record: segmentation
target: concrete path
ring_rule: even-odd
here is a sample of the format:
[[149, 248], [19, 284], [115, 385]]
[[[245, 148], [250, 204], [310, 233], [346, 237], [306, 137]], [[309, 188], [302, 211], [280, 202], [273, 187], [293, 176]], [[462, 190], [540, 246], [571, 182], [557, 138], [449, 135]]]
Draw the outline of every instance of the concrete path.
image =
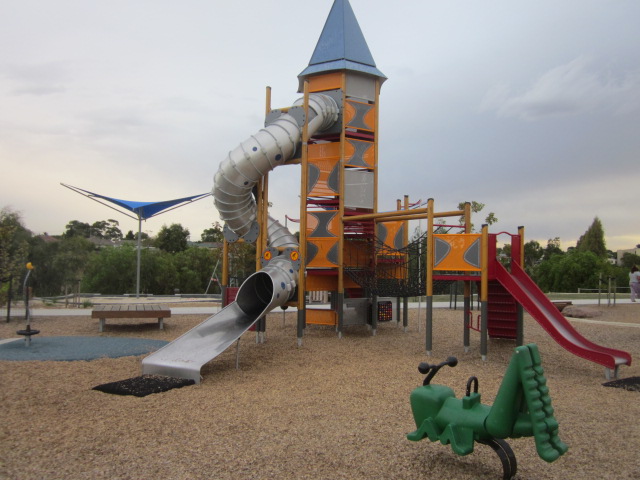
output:
[[[65, 309], [41, 308], [31, 309], [31, 314], [33, 317], [42, 316], [91, 316], [92, 308], [71, 308]], [[187, 306], [183, 307], [171, 307], [172, 315], [213, 315], [221, 310], [221, 306]], [[25, 309], [13, 307], [11, 310], [11, 319], [17, 319], [24, 318], [25, 313]], [[597, 300], [571, 300], [574, 305], [590, 305], [597, 306]], [[419, 306], [418, 302], [409, 302], [409, 309], [426, 309], [424, 300]], [[450, 302], [434, 302], [434, 308], [450, 308]], [[329, 308], [329, 304], [310, 304], [309, 307], [322, 309]], [[0, 310], [0, 321], [6, 320], [6, 307]], [[629, 299], [617, 299], [615, 304], [631, 304]], [[290, 307], [286, 312], [297, 311], [296, 307]], [[606, 300], [601, 303], [600, 307], [607, 308]], [[458, 311], [462, 309], [462, 302], [460, 301], [457, 307]], [[283, 310], [277, 308], [271, 313], [278, 313]], [[637, 306], [640, 310], [640, 301]]]

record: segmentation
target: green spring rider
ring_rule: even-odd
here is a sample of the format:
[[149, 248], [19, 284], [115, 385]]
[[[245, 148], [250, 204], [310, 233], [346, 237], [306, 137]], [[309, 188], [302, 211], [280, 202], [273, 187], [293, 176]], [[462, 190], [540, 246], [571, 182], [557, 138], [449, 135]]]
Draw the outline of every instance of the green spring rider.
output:
[[457, 358], [451, 357], [436, 366], [421, 362], [418, 368], [421, 373], [426, 375], [422, 386], [414, 389], [409, 398], [417, 430], [406, 435], [409, 440], [418, 441], [427, 438], [433, 442], [440, 441], [443, 445], [450, 444], [453, 451], [461, 456], [473, 453], [475, 441], [490, 446], [498, 455], [503, 465], [504, 479], [508, 480], [516, 474], [517, 464], [514, 452], [504, 439], [524, 437], [534, 437], [538, 455], [547, 462], [553, 462], [569, 449], [558, 437], [558, 422], [556, 421], [537, 346], [530, 344], [516, 348], [504, 376], [493, 406], [483, 405], [478, 390], [478, 379], [472, 376], [467, 383], [466, 395], [459, 400], [452, 389], [443, 385], [431, 385], [430, 382], [440, 368], [446, 365], [453, 367], [457, 365]]

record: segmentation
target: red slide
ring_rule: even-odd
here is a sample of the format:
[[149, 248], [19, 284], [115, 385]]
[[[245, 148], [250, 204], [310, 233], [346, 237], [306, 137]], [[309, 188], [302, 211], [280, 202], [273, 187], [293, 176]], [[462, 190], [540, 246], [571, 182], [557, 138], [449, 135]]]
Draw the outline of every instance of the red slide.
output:
[[604, 366], [617, 372], [618, 365], [631, 365], [631, 355], [626, 352], [597, 345], [591, 342], [580, 335], [519, 265], [512, 263], [510, 272], [496, 260], [495, 270], [497, 279], [503, 286], [546, 331], [559, 344], [571, 353]]

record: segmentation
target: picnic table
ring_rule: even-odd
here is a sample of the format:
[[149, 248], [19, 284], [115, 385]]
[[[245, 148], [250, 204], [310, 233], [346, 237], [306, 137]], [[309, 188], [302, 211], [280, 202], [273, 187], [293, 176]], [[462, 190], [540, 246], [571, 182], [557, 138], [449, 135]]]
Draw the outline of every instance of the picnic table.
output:
[[103, 332], [107, 318], [157, 318], [160, 330], [164, 329], [163, 322], [164, 318], [171, 318], [171, 310], [158, 304], [134, 304], [130, 305], [122, 304], [112, 304], [110, 305], [99, 305], [92, 309], [91, 318], [99, 318], [99, 332]]

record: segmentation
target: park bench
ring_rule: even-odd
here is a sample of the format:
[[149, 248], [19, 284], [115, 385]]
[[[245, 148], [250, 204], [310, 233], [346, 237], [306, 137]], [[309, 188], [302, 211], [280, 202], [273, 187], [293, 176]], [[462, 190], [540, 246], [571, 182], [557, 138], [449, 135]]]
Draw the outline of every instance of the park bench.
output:
[[112, 305], [100, 305], [95, 307], [92, 311], [91, 318], [98, 318], [100, 322], [98, 331], [103, 333], [107, 318], [158, 318], [159, 330], [163, 330], [163, 319], [171, 317], [171, 309], [152, 304], [145, 304], [128, 305], [114, 304]]

